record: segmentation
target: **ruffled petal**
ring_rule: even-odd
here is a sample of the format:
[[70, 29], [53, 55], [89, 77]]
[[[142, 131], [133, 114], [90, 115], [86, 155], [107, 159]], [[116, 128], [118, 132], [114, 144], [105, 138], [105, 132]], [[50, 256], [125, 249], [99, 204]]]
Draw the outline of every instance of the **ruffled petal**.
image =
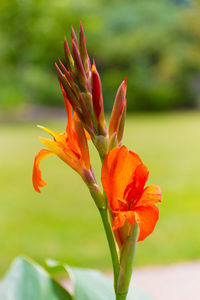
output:
[[159, 216], [159, 211], [156, 205], [153, 205], [149, 206], [142, 206], [138, 207], [134, 210], [135, 214], [136, 222], [138, 223], [139, 229], [139, 234], [138, 241], [142, 241], [143, 240], [149, 235], [152, 233], [158, 220]]
[[138, 200], [141, 196], [144, 189], [145, 184], [148, 178], [149, 173], [148, 169], [145, 165], [141, 163], [135, 170], [134, 176], [133, 177], [133, 181], [126, 187], [123, 198], [126, 199], [127, 202], [130, 209], [131, 209], [134, 207]]
[[135, 213], [132, 211], [125, 211], [127, 212], [122, 212], [118, 213], [116, 217], [114, 217], [114, 219], [113, 228], [112, 226], [113, 231], [124, 226], [126, 219], [130, 224], [134, 224], [135, 220]]
[[133, 179], [134, 173], [138, 165], [142, 164], [141, 160], [137, 154], [131, 151], [128, 151], [125, 146], [120, 146], [122, 147], [117, 147], [110, 151], [105, 158], [103, 162], [101, 176], [102, 184], [107, 196], [110, 206], [112, 210], [117, 210], [119, 207], [118, 199], [123, 199], [123, 195], [126, 187]]
[[161, 202], [161, 190], [159, 186], [155, 185], [152, 184], [152, 185], [147, 186], [144, 190], [141, 196], [136, 205], [136, 207], [139, 206], [150, 205], [154, 204], [158, 202]]
[[49, 150], [43, 149], [39, 151], [39, 152], [35, 157], [33, 169], [32, 180], [34, 189], [39, 193], [41, 192], [39, 188], [39, 187], [43, 187], [46, 186], [46, 182], [42, 179], [41, 171], [39, 167], [41, 160], [49, 156], [55, 154]]
[[114, 231], [115, 230], [119, 228], [123, 227], [126, 220], [125, 215], [123, 213], [119, 213], [116, 217], [114, 217], [112, 230]]

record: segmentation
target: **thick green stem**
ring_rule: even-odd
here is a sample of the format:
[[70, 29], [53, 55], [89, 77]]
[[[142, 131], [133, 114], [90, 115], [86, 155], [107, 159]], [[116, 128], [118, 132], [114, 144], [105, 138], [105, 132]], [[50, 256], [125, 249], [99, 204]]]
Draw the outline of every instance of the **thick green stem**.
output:
[[122, 295], [116, 294], [116, 300], [126, 300], [127, 294]]
[[[100, 212], [104, 227], [106, 234], [107, 240], [108, 242], [111, 255], [113, 268], [114, 274], [114, 284], [115, 292], [117, 289], [117, 284], [119, 272], [119, 260], [115, 242], [111, 228], [108, 218], [107, 209], [99, 209]], [[118, 299], [122, 299], [124, 298], [120, 298]]]
[[126, 296], [128, 293], [129, 286], [133, 268], [134, 259], [136, 250], [137, 240], [139, 229], [139, 228], [136, 222], [135, 222], [130, 231], [129, 237], [127, 239], [123, 247], [120, 260], [120, 268], [118, 280], [117, 292], [118, 298], [115, 299], [126, 299]]

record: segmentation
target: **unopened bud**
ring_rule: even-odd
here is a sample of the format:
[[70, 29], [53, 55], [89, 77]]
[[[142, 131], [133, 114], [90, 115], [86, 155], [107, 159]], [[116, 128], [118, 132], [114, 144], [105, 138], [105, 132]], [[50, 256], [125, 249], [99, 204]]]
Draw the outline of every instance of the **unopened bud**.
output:
[[125, 104], [122, 114], [120, 122], [117, 133], [117, 140], [118, 146], [121, 146], [122, 141], [123, 137], [124, 129], [125, 125], [126, 113], [127, 104], [125, 99]]
[[103, 99], [101, 83], [100, 77], [96, 68], [95, 64], [93, 64], [92, 67], [92, 98], [95, 115], [97, 120], [98, 124], [99, 133], [105, 135], [107, 134], [105, 119], [104, 114], [104, 110]]
[[87, 79], [85, 71], [83, 65], [78, 48], [75, 42], [74, 41], [73, 39], [72, 41], [72, 47], [73, 55], [77, 71], [77, 76], [81, 85], [84, 89], [85, 90], [87, 90]]
[[69, 48], [66, 37], [65, 36], [64, 45], [64, 50], [66, 61], [67, 66], [70, 71], [72, 71], [74, 67], [74, 61]]
[[114, 132], [117, 132], [120, 122], [122, 114], [125, 105], [126, 99], [125, 101], [126, 93], [126, 78], [122, 83], [118, 89], [112, 111], [109, 126], [109, 136], [111, 137]]

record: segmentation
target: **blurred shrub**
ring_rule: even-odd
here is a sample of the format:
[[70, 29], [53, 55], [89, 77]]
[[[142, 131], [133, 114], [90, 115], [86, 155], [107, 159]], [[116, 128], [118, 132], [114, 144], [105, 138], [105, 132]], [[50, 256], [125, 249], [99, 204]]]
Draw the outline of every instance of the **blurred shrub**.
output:
[[54, 1], [50, 0], [9, 0], [11, 1], [1, 0], [0, 9], [1, 18], [0, 35], [0, 59], [1, 63], [0, 86], [1, 107], [16, 106], [25, 102], [40, 103], [50, 105], [60, 105], [61, 96], [59, 91], [53, 64], [58, 57], [63, 58], [63, 39], [65, 34], [69, 35], [70, 24], [74, 25], [77, 30], [81, 19], [85, 28], [89, 53], [92, 58], [94, 57], [101, 74], [106, 108], [110, 109], [118, 86], [125, 76], [128, 76], [128, 101], [129, 109], [168, 109], [184, 107], [196, 107], [200, 83], [199, 77], [200, 67], [200, 1], [140, 0], [122, 0], [118, 1], [82, 0], [77, 1], [63, 0]]

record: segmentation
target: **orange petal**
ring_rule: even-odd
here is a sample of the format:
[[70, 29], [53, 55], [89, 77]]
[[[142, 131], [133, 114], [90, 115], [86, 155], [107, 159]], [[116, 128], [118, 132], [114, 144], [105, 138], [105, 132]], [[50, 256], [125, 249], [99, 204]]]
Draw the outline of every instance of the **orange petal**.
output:
[[72, 133], [72, 107], [70, 103], [66, 93], [60, 80], [59, 81], [61, 88], [64, 99], [65, 106], [67, 114], [67, 128], [66, 130], [69, 135], [73, 134]]
[[140, 232], [139, 233], [138, 241], [142, 241], [143, 240], [149, 235], [152, 233], [158, 220], [159, 216], [159, 211], [156, 205], [153, 205], [149, 206], [141, 206], [134, 209], [136, 221], [138, 224]]
[[113, 229], [112, 227], [113, 231], [124, 226], [126, 219], [130, 224], [134, 224], [135, 220], [135, 213], [132, 211], [125, 211], [127, 212], [123, 212], [117, 213], [119, 214], [115, 217], [114, 218]]
[[46, 183], [42, 178], [41, 173], [41, 171], [39, 167], [40, 161], [46, 157], [55, 154], [50, 151], [45, 149], [43, 149], [39, 151], [39, 152], [35, 157], [33, 169], [32, 180], [34, 189], [39, 193], [41, 192], [39, 188], [39, 187], [43, 187], [47, 184]]
[[136, 205], [136, 207], [139, 206], [150, 205], [154, 204], [158, 202], [161, 202], [161, 190], [159, 186], [155, 185], [152, 184], [152, 185], [147, 186], [144, 190], [139, 200]]
[[76, 114], [77, 113], [74, 113], [73, 120], [74, 127], [76, 134], [77, 140], [80, 150], [82, 159], [84, 164], [87, 169], [90, 169], [90, 161], [88, 145], [84, 129], [81, 122], [79, 120]]
[[110, 206], [112, 210], [116, 210], [119, 208], [118, 199], [123, 199], [123, 196], [126, 186], [132, 181], [135, 170], [140, 163], [141, 165], [141, 160], [138, 155], [132, 152], [127, 150], [126, 146], [120, 146], [122, 147], [117, 147], [110, 151], [105, 158], [103, 162], [101, 176], [102, 184], [107, 196]]
[[86, 137], [87, 140], [91, 140], [91, 136], [90, 135], [84, 127], [84, 130]]
[[115, 217], [114, 217], [112, 230], [114, 231], [115, 230], [119, 228], [123, 227], [126, 220], [124, 213], [120, 213]]
[[133, 181], [126, 187], [123, 198], [127, 200], [127, 202], [129, 205], [131, 210], [134, 208], [135, 204], [139, 198], [140, 198], [144, 188], [146, 182], [148, 178], [149, 173], [148, 169], [145, 165], [141, 163], [135, 170], [134, 176], [133, 177]]

